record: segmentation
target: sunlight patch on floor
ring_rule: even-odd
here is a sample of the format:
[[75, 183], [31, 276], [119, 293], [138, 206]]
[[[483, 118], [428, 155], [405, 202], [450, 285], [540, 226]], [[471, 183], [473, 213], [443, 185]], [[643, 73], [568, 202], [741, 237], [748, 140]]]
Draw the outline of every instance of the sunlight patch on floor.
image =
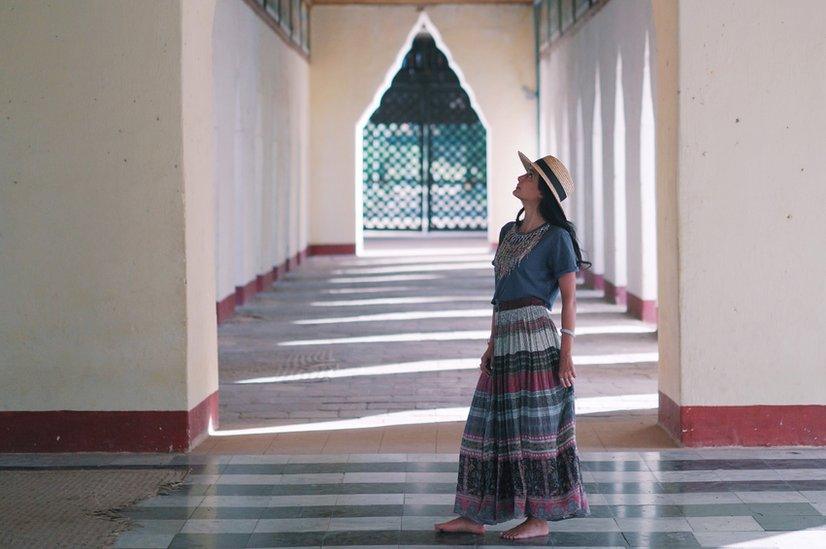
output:
[[[209, 434], [216, 437], [322, 431], [384, 427], [391, 426], [466, 421], [469, 411], [469, 406], [454, 407], [423, 410], [409, 410], [348, 419], [298, 424], [223, 430], [215, 430], [210, 422]], [[632, 410], [649, 410], [658, 408], [658, 394], [645, 394], [576, 398], [576, 405], [577, 416], [598, 413]]]

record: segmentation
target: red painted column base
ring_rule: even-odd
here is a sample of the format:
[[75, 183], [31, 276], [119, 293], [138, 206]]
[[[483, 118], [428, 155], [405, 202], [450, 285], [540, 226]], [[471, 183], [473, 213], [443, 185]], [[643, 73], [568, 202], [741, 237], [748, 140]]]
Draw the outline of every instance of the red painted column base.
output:
[[190, 410], [168, 411], [0, 411], [0, 452], [185, 452], [193, 448], [207, 436], [210, 418], [214, 427], [218, 427], [218, 390]]
[[604, 289], [605, 285], [604, 275], [600, 274], [596, 274], [589, 270], [585, 270], [583, 275], [584, 279], [583, 285], [585, 288], [596, 289], [600, 290]]
[[793, 445], [826, 446], [826, 405], [756, 405], [734, 406], [679, 406], [664, 393], [659, 392], [659, 423], [682, 445], [691, 447], [708, 446], [788, 446]]
[[[274, 282], [291, 269], [305, 261], [308, 255], [308, 249], [305, 248], [287, 259], [267, 272], [260, 274], [242, 286], [237, 286], [234, 293], [226, 296], [216, 303], [217, 324], [221, 323], [233, 316], [235, 309], [248, 301], [255, 295], [270, 288]], [[352, 253], [355, 253], [355, 245], [353, 245]]]
[[256, 291], [256, 280], [254, 279], [241, 286], [236, 286], [235, 291], [235, 305], [239, 306], [248, 301], [251, 297], [255, 295]]
[[309, 255], [340, 255], [355, 254], [356, 250], [356, 244], [311, 244], [308, 250]]
[[626, 304], [626, 287], [616, 286], [610, 281], [604, 278], [604, 299], [610, 303], [617, 304]]
[[355, 254], [355, 244], [315, 244], [307, 247], [287, 259], [279, 265], [275, 265], [271, 270], [257, 276], [252, 280], [241, 286], [236, 286], [235, 292], [218, 301], [216, 306], [217, 324], [221, 323], [233, 316], [235, 309], [250, 300], [254, 295], [267, 289], [277, 280], [293, 268], [301, 264], [310, 255]]
[[626, 292], [627, 308], [629, 314], [636, 318], [646, 322], [656, 324], [658, 319], [658, 306], [656, 300], [644, 300], [629, 292]]

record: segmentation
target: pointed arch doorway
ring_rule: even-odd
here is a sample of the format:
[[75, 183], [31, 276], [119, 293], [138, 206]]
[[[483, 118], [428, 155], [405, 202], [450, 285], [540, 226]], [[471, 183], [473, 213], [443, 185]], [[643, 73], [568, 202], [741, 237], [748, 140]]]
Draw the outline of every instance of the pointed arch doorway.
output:
[[362, 227], [367, 231], [427, 233], [437, 231], [483, 231], [487, 229], [487, 132], [455, 72], [429, 32], [423, 30], [417, 33], [395, 76], [362, 130]]

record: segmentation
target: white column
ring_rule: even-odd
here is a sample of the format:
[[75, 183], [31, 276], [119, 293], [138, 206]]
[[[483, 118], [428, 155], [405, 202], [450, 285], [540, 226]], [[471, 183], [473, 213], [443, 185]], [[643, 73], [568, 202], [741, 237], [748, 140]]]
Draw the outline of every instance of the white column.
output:
[[581, 98], [577, 96], [575, 112], [575, 137], [573, 144], [575, 150], [574, 165], [570, 167], [575, 185], [574, 197], [575, 203], [575, 221], [578, 240], [588, 249], [591, 229], [588, 225], [586, 212], [587, 210], [587, 189], [588, 183], [585, 173], [585, 146], [583, 114]]
[[622, 56], [618, 53], [616, 66], [613, 141], [613, 160], [614, 174], [610, 196], [606, 193], [605, 202], [606, 212], [609, 208], [611, 212], [607, 219], [611, 224], [606, 234], [606, 243], [607, 259], [611, 262], [611, 266], [605, 270], [613, 276], [607, 281], [613, 286], [615, 294], [613, 301], [619, 303], [625, 303], [625, 295], [627, 282], [626, 229], [626, 127]]
[[640, 125], [639, 196], [639, 224], [638, 245], [640, 249], [638, 281], [640, 306], [638, 317], [650, 322], [656, 322], [657, 318], [656, 300], [657, 296], [657, 241], [655, 185], [656, 179], [655, 152], [655, 125], [651, 83], [651, 59], [649, 41], [646, 34], [643, 73], [642, 100]]
[[[626, 163], [627, 275], [627, 302], [629, 314], [650, 322], [656, 322], [656, 236], [652, 230], [655, 226], [653, 157], [654, 147], [653, 109], [650, 93], [650, 72], [647, 56], [645, 30], [640, 28], [640, 32], [628, 38], [622, 47], [623, 65], [622, 77], [625, 109]], [[649, 87], [646, 105], [644, 82], [647, 78]]]
[[592, 181], [591, 188], [592, 196], [591, 213], [592, 225], [591, 260], [595, 287], [602, 288], [605, 269], [604, 213], [603, 190], [604, 183], [603, 176], [603, 132], [600, 81], [600, 70], [596, 67], [592, 133], [591, 131], [591, 145]]

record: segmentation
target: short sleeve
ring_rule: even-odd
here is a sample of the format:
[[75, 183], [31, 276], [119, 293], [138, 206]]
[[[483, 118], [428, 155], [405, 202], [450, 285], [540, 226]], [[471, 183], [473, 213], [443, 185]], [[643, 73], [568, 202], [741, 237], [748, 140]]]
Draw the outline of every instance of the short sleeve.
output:
[[580, 269], [577, 264], [577, 259], [570, 233], [564, 229], [556, 231], [557, 235], [553, 238], [548, 255], [548, 266], [553, 278], [557, 279], [568, 272], [576, 272]]
[[[501, 229], [500, 230], [498, 240], [498, 245], [501, 245], [504, 235], [507, 231], [510, 226], [515, 222], [512, 221], [508, 221], [510, 222], [505, 223]], [[492, 259], [491, 263], [493, 266], [494, 262]]]

